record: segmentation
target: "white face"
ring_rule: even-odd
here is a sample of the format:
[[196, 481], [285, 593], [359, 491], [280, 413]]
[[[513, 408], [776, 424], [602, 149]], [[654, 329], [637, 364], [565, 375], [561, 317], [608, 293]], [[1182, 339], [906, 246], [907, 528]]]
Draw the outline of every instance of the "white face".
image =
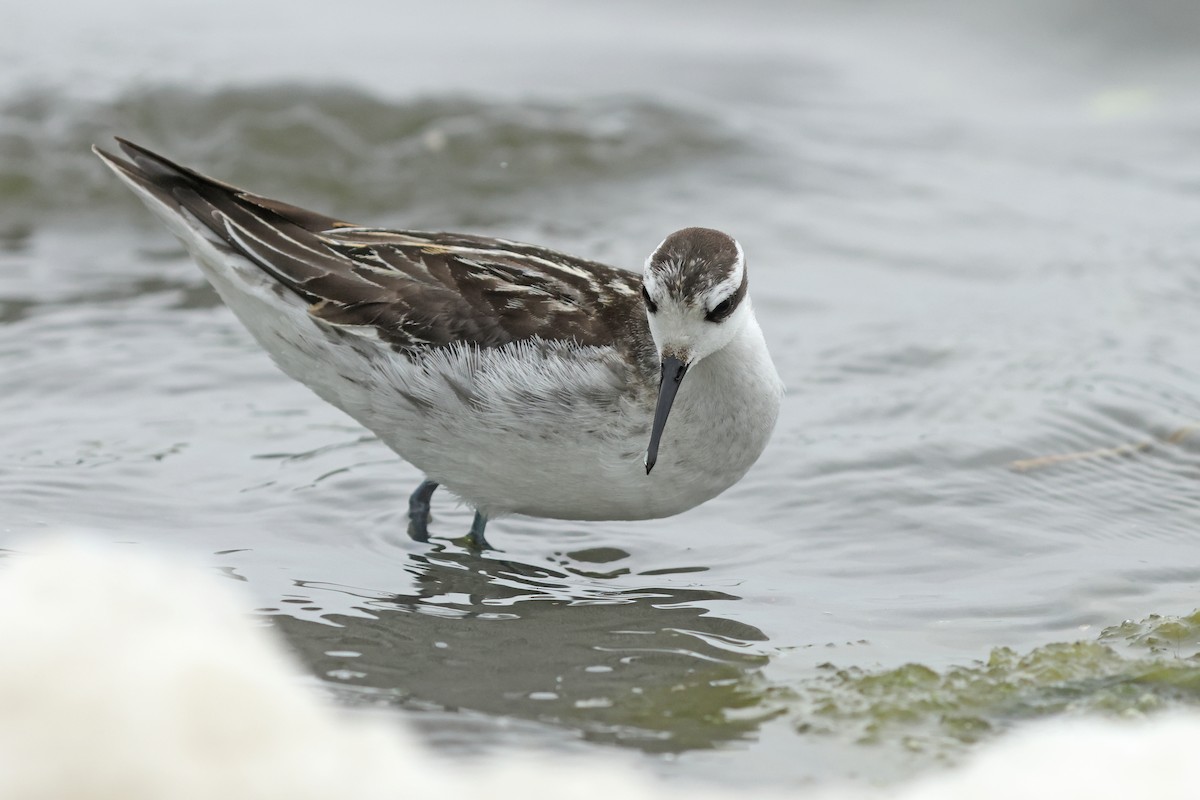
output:
[[653, 470], [672, 405], [690, 366], [725, 347], [746, 324], [751, 315], [749, 299], [744, 290], [745, 269], [744, 256], [740, 245], [726, 234], [706, 228], [687, 228], [673, 233], [659, 245], [647, 261], [643, 278], [643, 295], [649, 327], [661, 360], [661, 375], [644, 465], [648, 476]]
[[[653, 256], [647, 260], [643, 281], [649, 327], [661, 357], [674, 356], [686, 364], [692, 364], [726, 346], [743, 326], [750, 315], [750, 301], [746, 295], [738, 302], [736, 296], [744, 278], [744, 258], [741, 247], [737, 245], [737, 259], [728, 276], [705, 291], [692, 296], [681, 296], [668, 290], [658, 268], [653, 265]], [[722, 314], [722, 303], [738, 303], [727, 316]]]

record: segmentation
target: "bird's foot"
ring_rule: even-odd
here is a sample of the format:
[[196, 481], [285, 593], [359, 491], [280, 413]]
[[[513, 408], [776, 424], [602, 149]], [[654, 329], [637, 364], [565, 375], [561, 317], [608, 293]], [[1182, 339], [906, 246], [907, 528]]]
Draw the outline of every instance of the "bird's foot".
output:
[[[424, 543], [429, 541], [428, 525], [431, 519], [431, 499], [439, 484], [426, 478], [410, 496], [408, 514], [409, 518], [408, 533], [413, 540]], [[475, 515], [469, 532], [465, 538], [469, 547], [474, 550], [480, 551], [493, 549], [486, 539], [484, 533], [487, 523], [487, 518], [477, 511]]]
[[470, 530], [467, 536], [468, 543], [473, 549], [481, 551], [494, 549], [488, 542], [485, 537], [484, 533], [487, 523], [487, 518], [477, 511], [476, 512]]
[[426, 479], [418, 487], [409, 498], [409, 517], [408, 534], [414, 540], [420, 542], [429, 542], [428, 524], [431, 518], [430, 505], [432, 496], [438, 485], [437, 483]]

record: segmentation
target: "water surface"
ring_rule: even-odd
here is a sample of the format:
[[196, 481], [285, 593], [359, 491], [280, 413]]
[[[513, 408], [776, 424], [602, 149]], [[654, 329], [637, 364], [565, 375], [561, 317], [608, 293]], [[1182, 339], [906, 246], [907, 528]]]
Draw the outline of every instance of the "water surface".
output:
[[[1032, 716], [1083, 711], [1149, 712], [1197, 701], [1185, 650], [1128, 654], [1104, 628], [1152, 614], [1189, 615], [1200, 583], [1200, 437], [1187, 428], [1200, 420], [1200, 149], [1194, 7], [1162, 0], [1137, 11], [1117, 3], [983, 4], [684, 4], [468, 5], [453, 12], [366, 2], [345, 6], [372, 21], [352, 35], [269, 2], [238, 4], [239, 21], [196, 3], [192, 26], [169, 25], [151, 3], [120, 0], [136, 31], [85, 5], [60, 25], [48, 9], [21, 6], [0, 51], [0, 297], [0, 547], [14, 548], [56, 526], [87, 526], [116, 541], [204, 553], [245, 587], [319, 680], [346, 703], [390, 706], [447, 752], [477, 753], [514, 743], [551, 750], [617, 751], [664, 773], [743, 783], [851, 776], [885, 780], [944, 760]], [[516, 518], [495, 522], [488, 535], [502, 551], [474, 556], [451, 539], [467, 529], [471, 513], [439, 495], [432, 547], [407, 541], [403, 504], [420, 475], [346, 418], [276, 372], [173, 241], [86, 150], [117, 133], [245, 187], [364, 223], [501, 234], [636, 268], [667, 231], [695, 224], [726, 228], [747, 248], [754, 304], [789, 392], [772, 446], [742, 483], [707, 505], [664, 522], [578, 524]], [[1018, 470], [1014, 461], [1118, 448]]]

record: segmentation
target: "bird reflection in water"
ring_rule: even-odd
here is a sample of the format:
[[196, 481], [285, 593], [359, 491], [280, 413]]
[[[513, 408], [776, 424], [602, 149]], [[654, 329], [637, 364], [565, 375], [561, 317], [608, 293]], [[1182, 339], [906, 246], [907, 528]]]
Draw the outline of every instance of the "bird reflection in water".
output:
[[[564, 726], [584, 738], [664, 753], [710, 748], [754, 736], [760, 725], [781, 710], [761, 672], [768, 660], [765, 634], [753, 626], [711, 614], [707, 607], [740, 598], [710, 589], [661, 585], [630, 588], [625, 551], [606, 547], [560, 555], [554, 568], [483, 557], [441, 545], [428, 552], [411, 554], [408, 569], [416, 578], [413, 594], [383, 595], [330, 584], [300, 583], [307, 590], [347, 592], [363, 599], [357, 608], [371, 616], [327, 615], [319, 623], [280, 614], [273, 621], [312, 670], [347, 693], [369, 692], [372, 699], [408, 708], [465, 710]], [[704, 569], [655, 570], [654, 577]], [[605, 583], [622, 575], [618, 585]]]

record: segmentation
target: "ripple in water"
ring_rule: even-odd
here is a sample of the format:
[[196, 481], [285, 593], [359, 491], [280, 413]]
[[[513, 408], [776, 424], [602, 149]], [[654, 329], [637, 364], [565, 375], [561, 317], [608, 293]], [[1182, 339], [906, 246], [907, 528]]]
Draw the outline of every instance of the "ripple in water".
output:
[[107, 217], [117, 208], [140, 223], [145, 217], [121, 186], [99, 168], [89, 150], [93, 142], [107, 147], [115, 134], [148, 144], [174, 159], [270, 196], [370, 219], [410, 209], [410, 227], [487, 224], [503, 218], [516, 190], [540, 197], [551, 207], [550, 195], [591, 182], [630, 181], [737, 153], [743, 145], [721, 122], [686, 109], [640, 99], [590, 98], [568, 105], [548, 103], [507, 103], [446, 96], [394, 103], [353, 88], [269, 85], [202, 92], [177, 86], [132, 89], [107, 102], [86, 101], [55, 93], [29, 93], [0, 105], [0, 213], [8, 240], [35, 225], [47, 213]]

